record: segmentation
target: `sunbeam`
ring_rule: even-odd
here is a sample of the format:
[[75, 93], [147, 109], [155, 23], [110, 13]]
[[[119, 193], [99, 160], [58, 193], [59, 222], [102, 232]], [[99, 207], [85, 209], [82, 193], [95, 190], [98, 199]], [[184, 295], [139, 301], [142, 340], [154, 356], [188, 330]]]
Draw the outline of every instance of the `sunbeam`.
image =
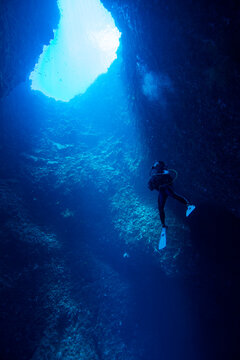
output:
[[115, 25], [114, 20], [109, 12], [105, 9], [100, 0], [88, 0], [87, 2], [82, 0], [58, 0], [58, 4], [60, 12], [60, 20], [58, 29], [54, 31], [54, 38], [48, 46], [44, 46], [43, 51], [39, 58], [39, 60], [30, 76], [32, 83], [31, 88], [42, 92], [47, 96], [51, 97], [57, 100], [68, 101], [78, 94], [83, 94], [87, 89], [96, 79], [101, 74], [106, 73], [111, 64], [117, 57], [116, 53], [119, 46], [119, 41], [121, 34]]

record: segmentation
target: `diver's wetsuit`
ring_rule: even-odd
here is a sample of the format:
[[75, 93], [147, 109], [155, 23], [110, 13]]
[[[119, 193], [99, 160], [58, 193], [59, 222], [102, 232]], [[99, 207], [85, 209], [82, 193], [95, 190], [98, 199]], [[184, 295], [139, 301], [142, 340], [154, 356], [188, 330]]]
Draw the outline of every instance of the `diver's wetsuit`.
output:
[[159, 187], [158, 203], [158, 207], [161, 221], [163, 226], [165, 226], [165, 216], [164, 207], [168, 196], [170, 196], [175, 199], [186, 205], [188, 204], [188, 201], [183, 197], [175, 193], [175, 192], [172, 185], [163, 185]]
[[166, 168], [159, 171], [153, 175], [151, 177], [148, 184], [149, 188], [151, 191], [155, 189], [155, 190], [159, 191], [158, 200], [158, 206], [160, 218], [162, 225], [165, 226], [165, 214], [164, 209], [166, 201], [168, 196], [170, 196], [175, 199], [186, 205], [188, 205], [188, 200], [183, 197], [175, 193], [175, 192], [172, 185], [173, 179], [169, 173], [169, 172]]

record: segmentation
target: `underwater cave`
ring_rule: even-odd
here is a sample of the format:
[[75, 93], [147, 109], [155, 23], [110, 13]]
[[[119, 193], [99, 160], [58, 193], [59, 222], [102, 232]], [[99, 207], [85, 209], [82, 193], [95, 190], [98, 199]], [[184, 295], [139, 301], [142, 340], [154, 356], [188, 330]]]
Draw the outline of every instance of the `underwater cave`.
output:
[[[33, 1], [1, 0], [0, 5], [0, 238], [0, 318], [0, 360], [7, 360], [204, 360], [239, 359], [240, 301], [238, 286], [240, 278], [239, 135], [239, 99], [240, 53], [239, 2], [232, 0], [169, 1], [159, 0], [42, 0], [40, 4]], [[160, 184], [158, 169], [162, 160], [165, 164], [161, 174], [168, 180]], [[185, 205], [195, 204], [195, 210], [186, 218]], [[164, 228], [166, 232], [166, 246], [159, 246]]]
[[45, 47], [34, 70], [30, 76], [32, 83], [31, 88], [42, 92], [46, 95], [52, 97], [56, 100], [67, 101], [71, 100], [75, 96], [84, 93], [87, 89], [97, 78], [101, 74], [106, 72], [112, 63], [117, 58], [116, 52], [119, 46], [120, 33], [116, 27], [110, 13], [104, 8], [100, 0], [92, 0], [87, 2], [76, 0], [59, 0], [58, 2], [60, 17], [58, 28], [54, 33], [54, 39], [51, 40], [49, 45]]

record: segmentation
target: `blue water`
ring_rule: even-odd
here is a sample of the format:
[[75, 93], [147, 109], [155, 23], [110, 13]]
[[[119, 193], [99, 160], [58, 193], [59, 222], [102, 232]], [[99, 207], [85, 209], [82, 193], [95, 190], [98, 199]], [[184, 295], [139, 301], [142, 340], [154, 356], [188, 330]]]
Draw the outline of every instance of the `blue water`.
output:
[[45, 45], [33, 72], [30, 75], [32, 89], [41, 91], [47, 96], [51, 97], [57, 100], [68, 101], [78, 94], [83, 94], [99, 75], [106, 73], [112, 63], [117, 57], [116, 53], [119, 46], [119, 39], [121, 35], [115, 24], [111, 14], [107, 11], [99, 0], [90, 0], [86, 1], [72, 0], [59, 0], [58, 3], [60, 14], [60, 21], [58, 27], [54, 32], [54, 39], [51, 40], [49, 45]]
[[[24, 307], [23, 316], [32, 319], [22, 334], [18, 334], [17, 350], [30, 355], [32, 348], [30, 343], [22, 346], [23, 341], [31, 331], [34, 339], [35, 359], [42, 359], [44, 353], [50, 359], [93, 359], [96, 353], [99, 359], [153, 359], [192, 359], [194, 351], [188, 340], [190, 334], [196, 340], [194, 320], [195, 315], [185, 305], [186, 295], [183, 283], [169, 280], [176, 270], [177, 249], [168, 248], [162, 255], [156, 252], [160, 229], [155, 197], [147, 189], [148, 172], [152, 159], [148, 159], [147, 151], [138, 131], [136, 117], [124, 78], [121, 50], [106, 74], [91, 77], [87, 82], [76, 81], [78, 90], [72, 82], [72, 66], [68, 65], [63, 86], [59, 88], [60, 75], [55, 77], [58, 65], [52, 73], [53, 59], [48, 59], [48, 54], [54, 52], [55, 61], [64, 61], [55, 52], [59, 46], [54, 40], [41, 56], [32, 78], [33, 84], [38, 78], [41, 92], [31, 91], [29, 82], [18, 87], [3, 104], [3, 114], [5, 119], [14, 118], [13, 123], [5, 125], [9, 132], [10, 126], [12, 139], [5, 139], [8, 150], [8, 175], [16, 179], [21, 184], [15, 207], [22, 213], [20, 223], [27, 235], [21, 240], [29, 255], [25, 266], [31, 274], [29, 282], [23, 285], [31, 306]], [[40, 321], [36, 326], [32, 312], [37, 313]], [[31, 296], [32, 284], [35, 280], [38, 285]], [[21, 272], [21, 265], [16, 263], [16, 270]], [[71, 92], [66, 85], [65, 81], [71, 83]], [[92, 86], [83, 94], [76, 95], [84, 92], [91, 82]], [[74, 97], [70, 102], [55, 101], [60, 99], [66, 101]], [[55, 40], [62, 34], [55, 32]], [[53, 78], [47, 75], [50, 70]], [[109, 67], [110, 61], [103, 72]]]
[[[206, 204], [199, 208], [198, 216], [186, 221], [183, 208], [170, 199], [166, 211], [169, 226], [167, 248], [160, 254], [157, 249], [161, 229], [157, 207], [157, 193], [150, 193], [147, 187], [149, 170], [153, 161], [148, 147], [138, 125], [140, 117], [135, 105], [138, 100], [131, 95], [125, 73], [121, 45], [118, 49], [119, 32], [113, 27], [114, 40], [111, 55], [104, 67], [84, 82], [72, 80], [76, 66], [65, 66], [63, 86], [59, 86], [63, 75], [52, 69], [59, 46], [55, 41], [62, 36], [59, 28], [55, 33], [55, 38], [41, 56], [32, 79], [39, 91], [32, 91], [30, 81], [20, 85], [8, 97], [1, 101], [1, 212], [1, 244], [3, 267], [8, 276], [3, 278], [4, 295], [1, 301], [4, 333], [0, 336], [0, 345], [4, 360], [12, 359], [117, 360], [191, 360], [214, 359], [214, 351], [221, 334], [209, 321], [219, 302], [224, 308], [226, 298], [220, 299], [218, 295], [222, 289], [218, 283], [209, 281], [213, 273], [211, 266], [229, 256], [229, 267], [232, 253], [223, 247], [224, 241], [236, 224], [224, 214], [214, 217], [217, 211]], [[140, 81], [143, 93], [153, 106], [156, 101], [165, 102], [161, 89], [174, 90], [170, 80], [144, 69]], [[217, 243], [208, 252], [210, 260], [207, 264], [203, 260], [199, 267], [199, 258], [203, 259], [218, 227], [217, 239], [222, 246]], [[232, 324], [225, 314], [219, 322]], [[75, 30], [68, 35], [72, 41], [75, 35]], [[66, 59], [78, 64], [78, 58]], [[207, 237], [203, 222], [211, 234]], [[103, 11], [113, 26], [115, 22]], [[59, 64], [66, 60], [65, 53]], [[91, 68], [95, 68], [95, 64], [90, 62]], [[49, 70], [54, 78], [49, 77]], [[160, 159], [166, 154], [159, 154]], [[235, 242], [230, 246], [235, 249]]]
[[[6, 139], [6, 149], [8, 142], [14, 142], [14, 149], [8, 151], [8, 176], [15, 178], [21, 185], [14, 206], [22, 211], [20, 223], [27, 235], [21, 239], [22, 246], [16, 250], [18, 258], [23, 248], [29, 255], [25, 262], [26, 272], [31, 274], [27, 283], [23, 284], [27, 298], [22, 300], [32, 305], [21, 305], [22, 316], [31, 319], [28, 326], [19, 333], [16, 348], [23, 358], [31, 355], [32, 345], [28, 341], [21, 345], [31, 331], [34, 341], [35, 359], [42, 359], [45, 353], [48, 359], [78, 359], [81, 353], [84, 360], [93, 359], [96, 353], [101, 359], [149, 359], [158, 360], [160, 355], [165, 359], [197, 359], [194, 348], [197, 343], [197, 314], [186, 306], [188, 296], [183, 281], [170, 279], [176, 272], [177, 251], [169, 247], [162, 255], [156, 252], [160, 229], [155, 197], [147, 190], [148, 159], [135, 123], [135, 115], [130, 104], [122, 73], [121, 53], [106, 75], [100, 76], [84, 95], [75, 98], [70, 103], [58, 102], [30, 89], [28, 82], [15, 90], [3, 105], [4, 118], [15, 118], [10, 126], [13, 139]], [[22, 266], [15, 261], [16, 272], [22, 272]], [[34, 291], [32, 282], [36, 282], [37, 286]], [[39, 318], [36, 325], [34, 312]], [[15, 257], [13, 249], [10, 256]]]

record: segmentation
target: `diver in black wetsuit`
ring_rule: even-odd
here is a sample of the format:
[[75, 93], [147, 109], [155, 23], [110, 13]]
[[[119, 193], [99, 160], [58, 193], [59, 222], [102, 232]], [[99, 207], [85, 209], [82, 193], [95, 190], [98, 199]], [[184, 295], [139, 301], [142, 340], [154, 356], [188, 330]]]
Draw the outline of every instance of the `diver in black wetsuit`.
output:
[[170, 196], [187, 206], [187, 210], [186, 215], [187, 216], [193, 211], [195, 207], [194, 205], [190, 205], [187, 199], [175, 193], [173, 187], [173, 183], [174, 179], [171, 175], [164, 162], [162, 161], [158, 161], [152, 166], [151, 173], [151, 177], [148, 183], [148, 186], [151, 191], [155, 190], [159, 191], [158, 200], [158, 206], [160, 217], [161, 222], [163, 227], [166, 227], [165, 220], [165, 214], [164, 209], [166, 201], [168, 196]]

